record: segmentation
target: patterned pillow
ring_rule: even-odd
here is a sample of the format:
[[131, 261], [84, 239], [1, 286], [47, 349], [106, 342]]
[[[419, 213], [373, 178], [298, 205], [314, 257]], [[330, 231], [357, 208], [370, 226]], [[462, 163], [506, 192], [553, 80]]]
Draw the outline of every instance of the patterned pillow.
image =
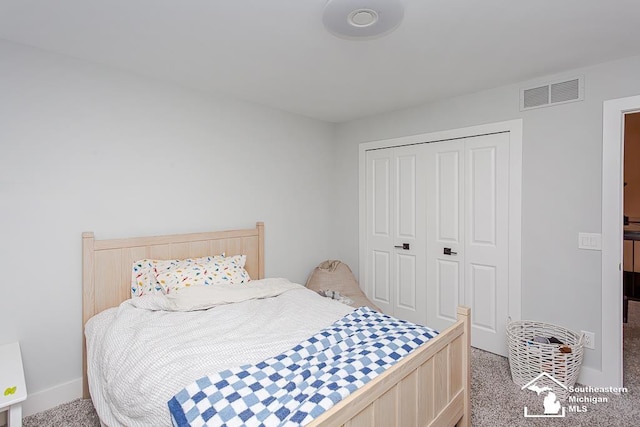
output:
[[166, 295], [183, 288], [197, 285], [228, 284], [239, 284], [246, 283], [251, 280], [248, 273], [244, 268], [246, 261], [246, 255], [236, 255], [236, 256], [221, 258], [215, 257], [209, 260], [198, 259], [199, 262], [193, 262], [197, 260], [185, 260], [172, 268], [156, 275], [156, 280]]
[[221, 261], [225, 259], [225, 253], [223, 252], [222, 254], [214, 256], [209, 256], [198, 258], [191, 259], [187, 259], [183, 260], [184, 262], [189, 263], [207, 264], [212, 262]]
[[225, 253], [215, 256], [210, 256], [193, 259], [177, 260], [158, 260], [146, 259], [134, 262], [132, 267], [131, 296], [134, 297], [156, 293], [165, 293], [165, 289], [157, 282], [157, 276], [172, 270], [180, 265], [184, 266], [193, 263], [201, 263], [205, 264], [225, 259]]
[[177, 265], [163, 272], [156, 274], [156, 280], [159, 285], [165, 294], [171, 293], [178, 289], [191, 286], [206, 285], [206, 280], [207, 268], [203, 265], [185, 260]]
[[220, 283], [237, 284], [247, 283], [251, 280], [248, 273], [244, 268], [246, 261], [246, 255], [234, 255], [236, 256], [226, 257], [221, 263], [214, 263], [209, 267], [207, 276], [209, 284], [216, 284]]
[[165, 271], [176, 265], [181, 261], [177, 260], [155, 260], [145, 259], [134, 262], [132, 268], [131, 291], [131, 296], [136, 297], [156, 293], [162, 293], [163, 291], [162, 287], [157, 283], [156, 278], [157, 271]]

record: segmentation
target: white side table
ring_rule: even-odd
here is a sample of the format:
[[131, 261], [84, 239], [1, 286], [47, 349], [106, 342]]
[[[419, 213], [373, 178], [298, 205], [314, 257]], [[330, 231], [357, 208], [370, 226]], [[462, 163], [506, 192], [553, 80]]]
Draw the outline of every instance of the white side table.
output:
[[8, 410], [8, 427], [22, 427], [22, 403], [27, 397], [27, 392], [25, 383], [23, 367], [19, 344], [18, 342], [0, 346], [0, 412]]

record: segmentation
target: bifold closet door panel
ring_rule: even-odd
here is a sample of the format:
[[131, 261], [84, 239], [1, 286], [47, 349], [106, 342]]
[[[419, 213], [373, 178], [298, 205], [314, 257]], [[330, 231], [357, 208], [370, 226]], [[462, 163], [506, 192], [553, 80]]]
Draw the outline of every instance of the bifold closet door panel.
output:
[[367, 246], [367, 268], [366, 275], [371, 299], [387, 313], [414, 322], [424, 324], [426, 320], [426, 267], [424, 260], [426, 255], [425, 230], [426, 219], [423, 215], [426, 197], [425, 182], [425, 171], [420, 165], [424, 164], [425, 147], [420, 145], [368, 151], [366, 157]]

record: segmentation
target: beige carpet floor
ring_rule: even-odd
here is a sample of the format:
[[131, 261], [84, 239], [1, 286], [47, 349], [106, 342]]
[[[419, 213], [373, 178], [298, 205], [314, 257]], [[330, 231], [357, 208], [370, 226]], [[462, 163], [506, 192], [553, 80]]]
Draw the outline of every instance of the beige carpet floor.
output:
[[616, 395], [608, 393], [579, 395], [607, 398], [608, 402], [596, 403], [586, 403], [586, 412], [574, 413], [566, 411], [565, 418], [543, 418], [533, 419], [524, 417], [524, 407], [528, 406], [530, 413], [543, 413], [543, 398], [528, 390], [522, 390], [511, 381], [508, 359], [478, 350], [473, 349], [472, 370], [472, 426], [484, 427], [507, 426], [511, 427], [561, 426], [608, 427], [633, 427], [640, 426], [640, 302], [630, 301], [629, 322], [624, 327], [624, 384], [629, 393]]
[[[517, 427], [557, 426], [612, 427], [627, 427], [640, 426], [640, 302], [630, 302], [629, 323], [624, 326], [624, 383], [630, 392], [619, 395], [606, 394], [592, 395], [608, 398], [607, 402], [585, 404], [586, 412], [577, 413], [567, 412], [565, 418], [545, 418], [533, 419], [524, 417], [524, 406], [528, 407], [531, 412], [540, 413], [542, 409], [542, 399], [533, 392], [521, 389], [511, 381], [508, 359], [480, 350], [472, 349], [472, 425], [479, 427], [498, 427], [502, 426]], [[90, 401], [80, 399], [25, 418], [23, 427], [99, 427], [100, 423]]]

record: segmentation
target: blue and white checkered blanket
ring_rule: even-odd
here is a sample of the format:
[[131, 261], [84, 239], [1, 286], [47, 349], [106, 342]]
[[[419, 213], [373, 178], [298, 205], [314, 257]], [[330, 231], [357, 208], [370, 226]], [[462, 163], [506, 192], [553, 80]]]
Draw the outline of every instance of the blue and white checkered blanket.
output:
[[254, 365], [245, 365], [201, 378], [186, 387], [174, 396], [168, 403], [174, 426], [285, 426], [304, 425], [377, 376], [402, 358], [437, 334], [434, 330], [382, 314], [365, 307], [361, 307], [287, 352]]

